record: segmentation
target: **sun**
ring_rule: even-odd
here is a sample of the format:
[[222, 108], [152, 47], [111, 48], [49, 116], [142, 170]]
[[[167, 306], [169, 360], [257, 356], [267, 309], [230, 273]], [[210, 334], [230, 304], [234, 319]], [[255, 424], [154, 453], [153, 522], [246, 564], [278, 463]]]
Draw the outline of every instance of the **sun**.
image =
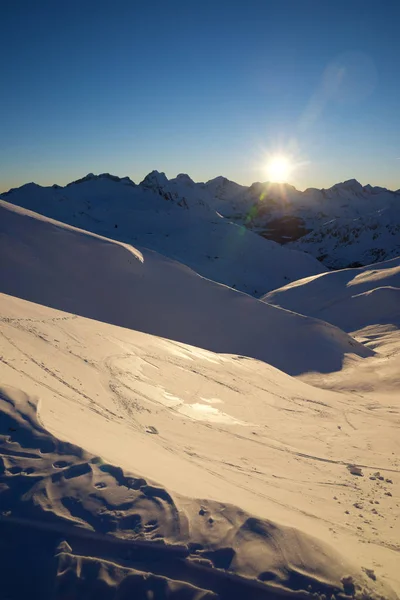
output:
[[286, 182], [289, 176], [291, 171], [291, 167], [289, 159], [284, 156], [273, 156], [270, 160], [267, 165], [267, 170], [268, 180], [272, 182]]

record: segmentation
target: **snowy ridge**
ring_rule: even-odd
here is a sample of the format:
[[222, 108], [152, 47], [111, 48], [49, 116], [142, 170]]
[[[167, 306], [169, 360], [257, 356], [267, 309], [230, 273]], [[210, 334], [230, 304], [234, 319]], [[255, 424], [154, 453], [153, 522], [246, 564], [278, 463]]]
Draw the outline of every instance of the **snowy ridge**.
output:
[[395, 204], [352, 218], [336, 218], [316, 227], [309, 233], [295, 242], [289, 244], [289, 247], [308, 252], [314, 255], [331, 268], [339, 268], [365, 265], [386, 259], [394, 258], [400, 254], [400, 222], [399, 213], [400, 195]]
[[[307, 189], [302, 193], [289, 184], [265, 183], [256, 182], [247, 188], [223, 177], [217, 177], [205, 183], [195, 183], [186, 173], [169, 180], [164, 173], [152, 170], [137, 187], [128, 177], [121, 178], [109, 174], [89, 175], [64, 187], [56, 186], [45, 188], [29, 184], [2, 194], [7, 201], [100, 234], [116, 237], [113, 229], [118, 228], [118, 238], [128, 243], [138, 242], [183, 262], [203, 275], [257, 296], [296, 278], [290, 268], [291, 254], [280, 253], [281, 278], [286, 277], [286, 281], [277, 282], [277, 275], [269, 264], [260, 264], [242, 281], [237, 271], [227, 269], [227, 262], [234, 263], [246, 256], [258, 256], [272, 250], [272, 246], [258, 244], [243, 231], [230, 229], [221, 216], [267, 239], [288, 245], [286, 249], [294, 249], [311, 254], [330, 268], [360, 266], [400, 255], [400, 190], [392, 191], [377, 186], [363, 185], [353, 179], [335, 185], [328, 189]], [[318, 272], [318, 267], [297, 256], [296, 261], [300, 277]], [[225, 238], [234, 238], [233, 248], [240, 247], [240, 255], [228, 256]], [[182, 235], [182, 228], [188, 228], [193, 232], [193, 242]], [[223, 260], [223, 266], [209, 263], [214, 260]], [[265, 279], [272, 277], [273, 281], [264, 283], [262, 272]], [[190, 249], [190, 253], [182, 251], [182, 245]], [[250, 270], [248, 263], [241, 272]]]
[[331, 268], [344, 268], [356, 263], [360, 266], [373, 262], [394, 257], [400, 254], [400, 191], [394, 192], [381, 187], [363, 186], [357, 181], [352, 179], [321, 190], [311, 188], [301, 192], [287, 184], [256, 183], [248, 188], [236, 190], [231, 185], [232, 195], [221, 193], [212, 181], [208, 184], [215, 194], [216, 200], [209, 203], [215, 206], [219, 212], [265, 237], [286, 244], [290, 247], [310, 253]]
[[307, 278], [273, 291], [262, 297], [265, 302], [290, 310], [295, 310], [303, 314], [325, 320], [347, 331], [355, 331], [367, 326], [379, 324], [389, 324], [400, 327], [400, 257], [388, 261], [360, 268], [348, 269], [324, 274], [320, 276]]
[[[345, 599], [347, 593], [363, 600], [397, 599], [382, 577], [370, 567], [372, 559], [395, 564], [395, 532], [382, 524], [380, 534], [387, 547], [374, 544], [374, 526], [358, 530], [358, 518], [347, 517], [343, 509], [373, 494], [380, 499], [379, 514], [389, 513], [395, 499], [384, 495], [389, 486], [395, 495], [398, 485], [394, 458], [384, 454], [385, 444], [395, 433], [387, 425], [386, 414], [361, 414], [357, 433], [351, 436], [343, 412], [353, 399], [312, 388], [262, 363], [235, 356], [225, 356], [75, 316], [1, 294], [1, 331], [0, 454], [2, 462], [0, 494], [2, 540], [8, 540], [2, 563], [8, 576], [17, 563], [25, 572], [25, 578], [2, 577], [2, 590], [16, 595], [33, 577], [44, 598], [50, 586], [54, 598], [79, 597], [95, 589], [98, 599], [128, 590], [133, 594], [157, 592], [159, 598], [277, 599], [283, 597]], [[348, 469], [357, 462], [367, 476], [378, 470], [395, 483], [380, 488], [366, 476], [359, 484]], [[327, 521], [339, 530], [340, 540], [326, 544]], [[371, 439], [372, 423], [386, 424], [385, 435]], [[331, 481], [336, 481], [341, 503], [332, 500]], [[377, 521], [374, 505], [362, 511]], [[365, 450], [365, 434], [375, 452]], [[233, 496], [241, 508], [226, 501]], [[312, 490], [305, 494], [304, 477]], [[27, 531], [32, 541], [26, 544]]]
[[220, 217], [198, 192], [198, 186], [187, 177], [182, 175], [169, 182], [164, 174], [153, 171], [140, 185], [136, 186], [108, 175], [88, 176], [63, 188], [43, 187], [30, 184], [5, 195], [7, 201], [65, 223], [136, 246], [146, 247], [185, 264], [203, 276], [258, 297], [267, 292], [296, 279], [326, 271], [325, 267], [315, 259], [303, 253], [286, 249]]
[[[341, 331], [329, 324], [270, 306], [251, 297], [201, 277], [183, 265], [146, 249], [139, 251], [125, 245], [55, 222], [0, 200], [0, 249], [3, 259], [0, 266], [1, 292], [84, 316], [191, 344], [217, 352], [235, 353], [263, 360], [285, 371], [296, 374], [310, 370], [332, 371], [340, 369], [345, 355], [352, 352], [360, 356], [369, 356], [372, 352]], [[306, 351], [299, 354], [296, 348], [299, 337]]]
[[[274, 235], [305, 229], [305, 221], [286, 213], [296, 189], [284, 185], [285, 203], [266, 199], [265, 184], [252, 185], [252, 194], [262, 195], [263, 210], [250, 208], [243, 227], [218, 215], [213, 200], [218, 194], [219, 209], [235, 194], [238, 210], [245, 190], [224, 179], [199, 185], [183, 174], [171, 181], [155, 171], [141, 185], [109, 174], [89, 175], [63, 188], [27, 185], [0, 199], [0, 560], [1, 599], [110, 600], [133, 598], [160, 600], [400, 600], [399, 550], [400, 444], [399, 438], [400, 262], [398, 258], [365, 267], [329, 272], [312, 257], [277, 245], [246, 229], [259, 227], [272, 206]], [[380, 199], [386, 192], [349, 181], [331, 190], [328, 204], [353, 198], [348, 218], [359, 202], [361, 220], [366, 194]], [[319, 190], [307, 190], [311, 215]], [[204, 273], [230, 284], [231, 288], [204, 277]], [[381, 215], [396, 211], [395, 205], [379, 209]], [[232, 289], [236, 285], [260, 298]], [[384, 235], [391, 235], [388, 220]]]

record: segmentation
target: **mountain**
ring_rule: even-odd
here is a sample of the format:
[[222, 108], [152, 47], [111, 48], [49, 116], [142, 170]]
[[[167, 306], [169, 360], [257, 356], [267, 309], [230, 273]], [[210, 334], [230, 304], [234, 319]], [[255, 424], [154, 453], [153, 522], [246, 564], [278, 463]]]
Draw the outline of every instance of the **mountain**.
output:
[[303, 279], [266, 294], [262, 300], [272, 305], [277, 306], [306, 315], [325, 320], [349, 332], [359, 330], [370, 325], [391, 325], [400, 328], [400, 258], [390, 260], [361, 268], [346, 269]]
[[[1, 292], [83, 316], [190, 344], [218, 352], [239, 354], [262, 360], [292, 374], [313, 370], [328, 372], [340, 369], [346, 353], [354, 353], [360, 356], [370, 356], [371, 352], [342, 331], [323, 322], [270, 306], [247, 295], [204, 278], [183, 265], [148, 249], [139, 250], [127, 245], [73, 228], [0, 200], [0, 250], [2, 258], [0, 269]], [[305, 352], [298, 353], [297, 345], [300, 338]]]
[[400, 254], [400, 220], [399, 216], [400, 194], [397, 198], [389, 198], [392, 202], [376, 210], [372, 210], [353, 218], [336, 218], [321, 224], [296, 242], [288, 244], [288, 247], [302, 251], [308, 252], [320, 260], [327, 266], [334, 269], [365, 265], [393, 258]]
[[[188, 175], [182, 174], [169, 181], [163, 172], [153, 171], [137, 186], [128, 177], [120, 178], [109, 174], [89, 175], [64, 187], [56, 186], [45, 188], [29, 184], [5, 193], [1, 196], [10, 202], [74, 225], [130, 243], [139, 243], [185, 263], [203, 275], [256, 296], [304, 276], [318, 273], [318, 266], [297, 257], [298, 277], [290, 267], [294, 255], [282, 253], [277, 263], [275, 254], [273, 263], [279, 266], [283, 280], [266, 257], [273, 247], [256, 241], [247, 232], [253, 232], [266, 239], [286, 245], [285, 250], [297, 250], [313, 256], [329, 268], [360, 266], [392, 258], [400, 254], [400, 190], [392, 191], [380, 187], [361, 184], [352, 179], [321, 190], [310, 188], [302, 192], [288, 184], [254, 183], [247, 188], [223, 177], [217, 177], [205, 183], [195, 183]], [[185, 228], [190, 228], [191, 235], [184, 235]], [[229, 225], [227, 220], [241, 227]]]
[[198, 195], [198, 187], [188, 176], [180, 175], [174, 180], [168, 181], [164, 174], [153, 171], [137, 186], [128, 178], [120, 178], [107, 174], [96, 175], [91, 174], [62, 188], [58, 186], [42, 187], [32, 183], [6, 193], [2, 197], [9, 202], [63, 222], [119, 241], [154, 250], [191, 268], [203, 276], [258, 297], [267, 292], [299, 278], [323, 272], [328, 270], [314, 258], [304, 253], [282, 247], [222, 218], [204, 199], [204, 189]]
[[[393, 192], [381, 187], [363, 186], [354, 179], [336, 185], [326, 190], [308, 189], [302, 192], [287, 184], [256, 183], [248, 188], [238, 190], [226, 184], [220, 191], [214, 180], [208, 182], [205, 187], [216, 197], [210, 204], [226, 217], [269, 239], [275, 240], [292, 248], [312, 254], [330, 268], [344, 268], [350, 266], [360, 266], [394, 257], [400, 254], [400, 190]], [[229, 188], [230, 193], [223, 192]]]

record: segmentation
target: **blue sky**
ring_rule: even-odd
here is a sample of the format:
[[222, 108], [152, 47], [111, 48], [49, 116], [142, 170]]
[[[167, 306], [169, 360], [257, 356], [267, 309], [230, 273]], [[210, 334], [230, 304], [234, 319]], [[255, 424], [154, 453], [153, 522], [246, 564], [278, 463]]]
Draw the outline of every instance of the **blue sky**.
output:
[[183, 171], [199, 182], [222, 174], [243, 184], [267, 179], [266, 165], [271, 156], [284, 153], [295, 166], [288, 180], [298, 187], [326, 187], [349, 178], [394, 189], [400, 188], [400, 2], [396, 0], [225, 0], [148, 1], [136, 0], [50, 2], [46, 0], [5, 0], [0, 11], [0, 70], [2, 86], [0, 118], [0, 191], [28, 182], [64, 184], [89, 172], [110, 172], [140, 181], [150, 170], [157, 169], [171, 177]]

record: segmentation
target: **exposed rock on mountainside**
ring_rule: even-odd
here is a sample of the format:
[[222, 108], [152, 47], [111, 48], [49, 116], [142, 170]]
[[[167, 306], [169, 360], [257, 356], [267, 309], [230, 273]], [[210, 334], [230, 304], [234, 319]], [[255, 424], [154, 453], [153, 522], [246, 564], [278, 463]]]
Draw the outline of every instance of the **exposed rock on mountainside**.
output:
[[43, 187], [31, 183], [9, 192], [5, 196], [8, 202], [26, 208], [68, 224], [142, 248], [148, 248], [188, 266], [202, 276], [257, 297], [269, 291], [299, 278], [323, 272], [328, 270], [314, 258], [304, 253], [287, 249], [221, 217], [206, 201], [207, 194], [186, 175], [180, 175], [174, 180], [168, 181], [164, 174], [153, 170], [140, 185], [135, 185], [127, 178], [119, 178], [105, 174], [97, 176], [91, 174], [63, 188]]
[[[127, 242], [139, 242], [189, 265], [203, 275], [255, 295], [287, 283], [275, 277], [273, 285], [263, 283], [259, 274], [241, 280], [236, 273], [232, 279], [226, 268], [207, 264], [207, 260], [219, 260], [226, 251], [225, 233], [239, 236], [239, 230], [227, 229], [228, 220], [267, 239], [310, 254], [330, 268], [341, 268], [366, 264], [392, 258], [400, 254], [400, 191], [391, 191], [381, 187], [365, 186], [352, 179], [321, 190], [310, 188], [302, 192], [288, 184], [266, 183], [255, 183], [248, 187], [240, 185], [223, 177], [218, 177], [205, 183], [195, 183], [186, 173], [169, 180], [163, 172], [151, 171], [137, 187], [128, 177], [120, 178], [109, 174], [89, 175], [62, 188], [58, 186], [46, 188], [29, 184], [2, 194], [8, 201], [63, 221], [80, 226], [100, 234], [107, 234], [107, 219], [113, 219], [118, 225], [120, 239]], [[194, 236], [196, 247], [181, 237], [182, 227], [192, 227], [195, 221], [202, 224], [201, 243], [198, 237]], [[230, 251], [239, 244], [245, 254], [259, 255], [262, 247], [243, 234], [246, 241], [230, 243]], [[162, 233], [162, 237], [173, 236], [177, 244], [155, 242], [147, 237], [156, 230]], [[163, 225], [157, 224], [154, 231], [152, 220], [143, 221], [144, 213], [148, 218], [150, 212], [163, 216]], [[286, 268], [286, 262], [283, 258], [282, 273], [290, 281], [297, 279]], [[298, 277], [310, 275], [304, 271], [313, 267], [298, 266]], [[185, 218], [173, 209], [182, 209], [189, 214]], [[185, 243], [186, 249], [179, 248], [179, 242]], [[160, 199], [168, 203], [164, 206], [159, 204]], [[271, 273], [263, 267], [268, 277]], [[63, 201], [62, 209], [57, 205]], [[239, 262], [237, 254], [233, 260]], [[217, 245], [212, 241], [219, 238]]]

